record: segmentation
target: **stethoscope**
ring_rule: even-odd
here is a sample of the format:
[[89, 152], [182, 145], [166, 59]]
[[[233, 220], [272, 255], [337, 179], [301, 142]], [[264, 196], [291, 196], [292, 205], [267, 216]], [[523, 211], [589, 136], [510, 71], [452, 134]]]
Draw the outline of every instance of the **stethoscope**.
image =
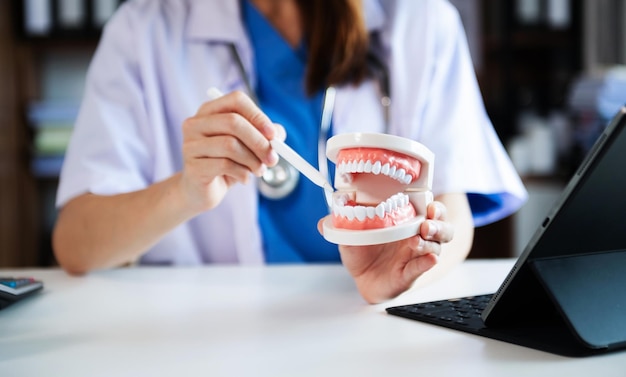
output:
[[[283, 158], [279, 158], [278, 164], [268, 169], [258, 181], [258, 188], [261, 195], [268, 199], [277, 200], [285, 198], [296, 189], [301, 174]], [[377, 81], [385, 126], [385, 133], [388, 133], [390, 120], [390, 110], [391, 100], [390, 93], [389, 74], [387, 66], [382, 59], [379, 38], [374, 33], [371, 37], [370, 49], [368, 53], [368, 62], [372, 76]], [[318, 163], [319, 169], [323, 176], [329, 178], [328, 161], [326, 157], [326, 142], [328, 138], [334, 110], [336, 90], [332, 85], [325, 89], [322, 104], [322, 110], [318, 140]], [[258, 99], [247, 75], [241, 58], [234, 44], [229, 44], [229, 48], [248, 93], [253, 100], [258, 104]]]

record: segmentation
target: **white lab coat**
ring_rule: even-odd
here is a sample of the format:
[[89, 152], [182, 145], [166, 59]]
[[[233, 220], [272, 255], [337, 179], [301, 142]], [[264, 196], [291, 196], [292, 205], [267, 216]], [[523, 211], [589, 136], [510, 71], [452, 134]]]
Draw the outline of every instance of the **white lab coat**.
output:
[[[228, 48], [228, 43], [234, 43], [252, 82], [255, 78], [252, 51], [240, 18], [238, 0], [134, 0], [124, 3], [107, 25], [89, 70], [84, 98], [63, 168], [58, 191], [57, 206], [63, 206], [69, 199], [86, 192], [107, 195], [138, 190], [167, 178], [182, 168], [182, 121], [194, 114], [206, 97], [206, 89], [213, 86], [225, 91], [246, 89]], [[500, 212], [479, 221], [486, 222], [501, 218], [515, 211], [526, 199], [526, 192], [486, 115], [475, 77], [462, 25], [455, 9], [446, 0], [415, 0], [383, 1], [369, 0], [365, 2], [367, 27], [371, 30], [380, 30], [383, 42], [389, 52], [392, 98], [390, 132], [425, 144], [435, 155], [433, 192], [507, 193], [507, 204]], [[218, 207], [193, 219], [170, 232], [142, 258], [146, 262], [175, 264], [230, 263], [254, 264], [264, 262], [261, 237], [257, 221], [257, 194], [255, 184], [234, 186]], [[333, 123], [335, 133], [358, 131], [383, 131], [383, 117], [376, 84], [369, 82], [357, 87], [338, 88]]]

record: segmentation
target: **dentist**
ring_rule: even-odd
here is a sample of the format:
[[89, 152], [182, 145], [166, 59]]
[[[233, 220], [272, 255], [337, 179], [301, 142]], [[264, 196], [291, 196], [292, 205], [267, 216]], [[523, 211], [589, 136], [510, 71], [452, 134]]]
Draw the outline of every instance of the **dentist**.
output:
[[[527, 195], [484, 110], [459, 16], [447, 0], [130, 0], [124, 3], [106, 26], [88, 72], [84, 98], [60, 178], [57, 200], [59, 215], [52, 239], [57, 262], [69, 273], [76, 274], [133, 263], [179, 265], [211, 263], [237, 263], [241, 264], [341, 262], [355, 280], [359, 293], [371, 304], [397, 296], [416, 282], [438, 274], [465, 259], [472, 245], [474, 227], [496, 221], [519, 209]], [[433, 191], [435, 198], [417, 235], [408, 239], [378, 246], [338, 246], [325, 241], [318, 231], [318, 221], [328, 214], [322, 190], [305, 179], [299, 179], [279, 196], [267, 195], [262, 178], [282, 164], [268, 141], [279, 136], [314, 166], [318, 166], [318, 146], [334, 133], [357, 132], [386, 132], [419, 141], [435, 153]], [[214, 100], [206, 100], [206, 89], [213, 86], [228, 94]], [[336, 89], [335, 101], [328, 103], [326, 93], [329, 86]]]

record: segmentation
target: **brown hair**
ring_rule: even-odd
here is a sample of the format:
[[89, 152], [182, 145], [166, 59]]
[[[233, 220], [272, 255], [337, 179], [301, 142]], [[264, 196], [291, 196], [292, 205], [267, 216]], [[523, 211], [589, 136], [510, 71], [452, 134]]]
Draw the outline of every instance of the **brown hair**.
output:
[[304, 38], [309, 50], [309, 56], [305, 82], [307, 92], [311, 94], [330, 85], [337, 85], [349, 83], [358, 84], [367, 76], [367, 56], [369, 39], [363, 13], [362, 0], [298, 0], [304, 31]]

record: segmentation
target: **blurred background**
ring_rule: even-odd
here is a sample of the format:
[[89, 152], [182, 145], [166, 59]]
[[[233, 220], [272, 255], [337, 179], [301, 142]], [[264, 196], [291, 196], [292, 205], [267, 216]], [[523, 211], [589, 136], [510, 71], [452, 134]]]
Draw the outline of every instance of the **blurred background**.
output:
[[[475, 244], [470, 256], [494, 258], [517, 256], [551, 207], [569, 178], [607, 122], [621, 108], [626, 94], [626, 0], [450, 0], [458, 9], [465, 27], [474, 64], [486, 107], [498, 134], [508, 151], [530, 194], [529, 202], [515, 215], [491, 225], [477, 229]], [[86, 71], [103, 26], [123, 0], [0, 0], [0, 193], [0, 267], [55, 266], [50, 243], [50, 233], [57, 215], [54, 205], [58, 175], [82, 94]]]

